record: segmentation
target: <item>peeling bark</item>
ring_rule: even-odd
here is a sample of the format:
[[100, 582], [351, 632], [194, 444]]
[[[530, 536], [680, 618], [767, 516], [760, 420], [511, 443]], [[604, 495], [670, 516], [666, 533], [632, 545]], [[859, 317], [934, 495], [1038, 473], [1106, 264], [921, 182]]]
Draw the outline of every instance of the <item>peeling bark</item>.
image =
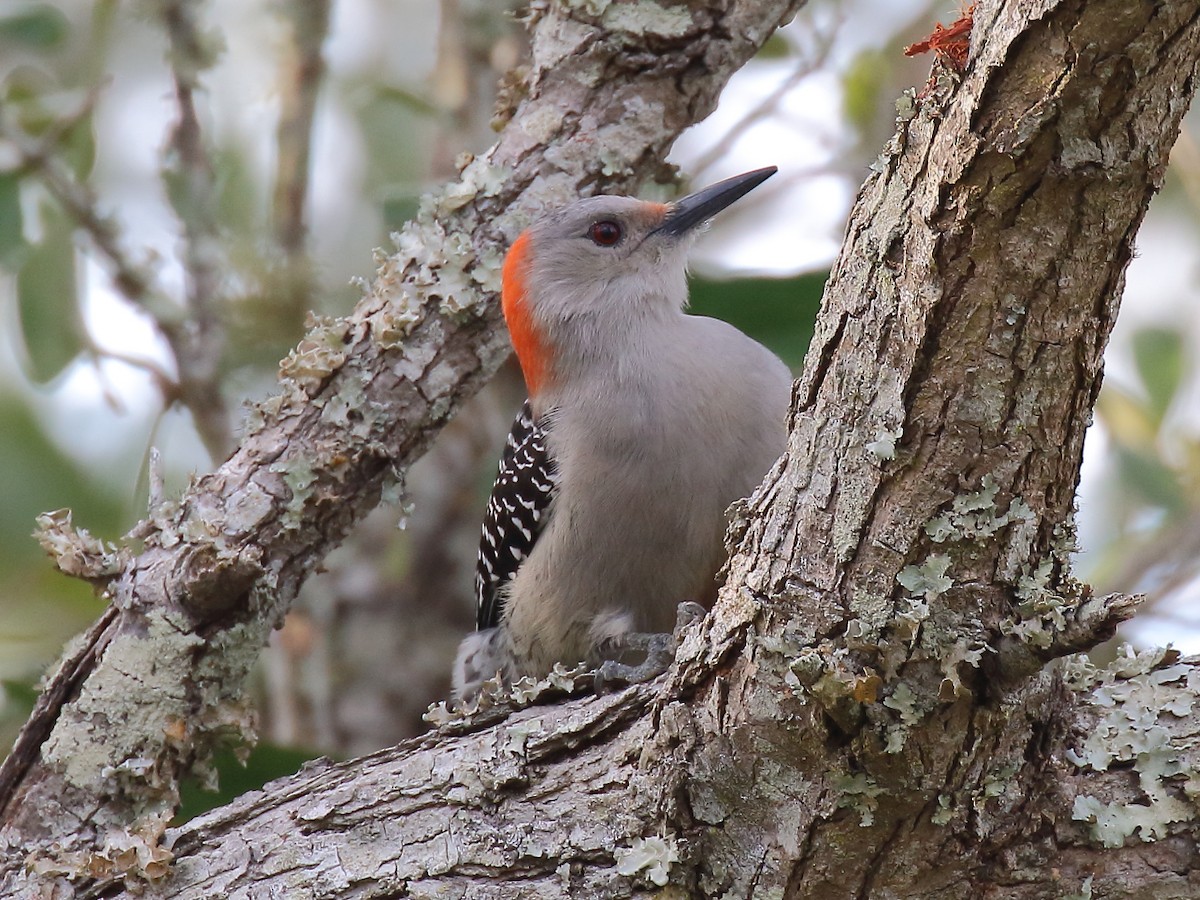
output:
[[[1200, 50], [1200, 3], [1106, 0], [996, 0], [977, 5], [969, 66], [960, 80], [944, 72], [902, 109], [898, 129], [860, 193], [793, 404], [789, 449], [731, 529], [733, 553], [715, 613], [683, 634], [675, 668], [663, 679], [609, 696], [485, 711], [395, 749], [341, 765], [316, 765], [169, 833], [172, 873], [138, 889], [146, 896], [927, 897], [1196, 897], [1200, 666], [1161, 652], [1121, 659], [1102, 673], [1064, 655], [1103, 638], [1136, 605], [1133, 597], [1095, 598], [1069, 575], [1072, 503], [1086, 428], [1134, 237], [1193, 93]], [[42, 849], [32, 812], [45, 803], [59, 829], [69, 812], [112, 803], [120, 822], [145, 822], [174, 783], [153, 780], [192, 759], [193, 746], [149, 737], [175, 707], [189, 724], [228, 707], [229, 672], [240, 671], [319, 549], [376, 499], [391, 458], [405, 460], [424, 439], [403, 428], [442, 417], [505, 347], [472, 317], [445, 311], [462, 297], [428, 285], [409, 336], [398, 261], [388, 264], [354, 320], [317, 330], [288, 366], [296, 385], [232, 459], [153, 526], [146, 547], [114, 585], [121, 613], [95, 663], [75, 662], [82, 681], [5, 814], [8, 846]], [[562, 164], [557, 128], [609, 127], [563, 113], [592, 95], [551, 66], [586, 25], [556, 5], [535, 36], [533, 89], [490, 158]], [[405, 243], [410, 280], [441, 275], [469, 250], [468, 281], [498, 238], [487, 197], [453, 213], [481, 225], [472, 243], [429, 263], [430, 244]], [[115, 706], [104, 692], [132, 682], [157, 687], [152, 716], [129, 728], [141, 705]], [[692, 76], [665, 79], [684, 90], [725, 51], [685, 34], [676, 50], [703, 48]], [[151, 771], [98, 775], [106, 757], [125, 763], [145, 745], [158, 748]], [[195, 534], [206, 502], [234, 542]], [[609, 86], [647, 75], [629, 56], [606, 71]], [[646, 84], [616, 100], [636, 130]], [[565, 194], [580, 182], [553, 176], [538, 182], [540, 199]], [[242, 583], [248, 599], [220, 609], [229, 592], [195, 587]], [[179, 681], [151, 682], [157, 665], [181, 670]], [[10, 894], [25, 878], [12, 862], [3, 871]], [[148, 632], [162, 655], [137, 665]], [[119, 896], [118, 872], [99, 873]], [[385, 397], [389, 431], [376, 428]], [[236, 525], [253, 519], [253, 543]]]

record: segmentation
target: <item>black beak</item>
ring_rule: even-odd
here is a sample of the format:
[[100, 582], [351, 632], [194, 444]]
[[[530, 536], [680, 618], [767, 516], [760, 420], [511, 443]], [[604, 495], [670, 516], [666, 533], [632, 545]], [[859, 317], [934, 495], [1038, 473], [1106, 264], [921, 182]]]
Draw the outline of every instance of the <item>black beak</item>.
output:
[[678, 236], [707, 221], [776, 173], [778, 167], [770, 166], [726, 179], [687, 196], [670, 205], [670, 210], [662, 224], [650, 233]]

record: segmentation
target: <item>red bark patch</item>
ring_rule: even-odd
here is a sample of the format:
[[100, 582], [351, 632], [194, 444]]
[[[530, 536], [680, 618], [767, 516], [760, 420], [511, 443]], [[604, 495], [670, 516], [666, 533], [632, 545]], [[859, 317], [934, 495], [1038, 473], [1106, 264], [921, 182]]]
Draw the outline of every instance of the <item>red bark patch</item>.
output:
[[932, 51], [940, 61], [959, 72], [964, 70], [968, 59], [975, 2], [964, 8], [960, 17], [948, 26], [944, 26], [939, 22], [935, 24], [934, 31], [928, 38], [905, 47], [904, 54], [911, 57]]

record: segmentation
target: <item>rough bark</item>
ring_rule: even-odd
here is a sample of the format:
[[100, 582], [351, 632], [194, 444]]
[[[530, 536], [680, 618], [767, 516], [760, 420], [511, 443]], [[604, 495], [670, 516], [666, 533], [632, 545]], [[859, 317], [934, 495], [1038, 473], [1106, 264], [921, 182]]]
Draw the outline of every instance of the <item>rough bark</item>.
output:
[[1085, 431], [1135, 234], [1192, 95], [1200, 49], [1200, 3], [1115, 0], [997, 0], [978, 4], [969, 66], [960, 80], [944, 72], [901, 113], [898, 130], [860, 194], [793, 405], [789, 450], [735, 521], [728, 575], [714, 614], [684, 633], [675, 668], [661, 681], [610, 695], [453, 718], [421, 740], [347, 764], [314, 766], [172, 832], [173, 873], [143, 888], [147, 896], [830, 897], [1195, 897], [1200, 665], [1159, 652], [1120, 660], [1102, 673], [1064, 655], [1103, 638], [1135, 605], [1129, 597], [1096, 598], [1070, 577], [1071, 509]]

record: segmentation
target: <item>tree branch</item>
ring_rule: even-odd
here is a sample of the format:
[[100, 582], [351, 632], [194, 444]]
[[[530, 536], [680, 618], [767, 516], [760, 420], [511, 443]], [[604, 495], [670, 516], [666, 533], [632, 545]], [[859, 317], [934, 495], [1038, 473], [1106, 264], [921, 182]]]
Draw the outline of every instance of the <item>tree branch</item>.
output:
[[[509, 349], [494, 299], [502, 250], [537, 209], [589, 190], [631, 190], [642, 172], [655, 169], [680, 130], [710, 112], [725, 81], [797, 7], [801, 0], [713, 2], [678, 7], [644, 25], [623, 18], [621, 4], [595, 13], [563, 5], [535, 4], [532, 69], [497, 145], [465, 169], [460, 180], [426, 202], [417, 220], [398, 237], [399, 253], [384, 260], [367, 295], [347, 319], [320, 322], [281, 365], [283, 391], [254, 408], [242, 445], [217, 471], [199, 479], [178, 502], [159, 506], [132, 536], [143, 544], [108, 586], [117, 613], [112, 624], [87, 638], [96, 653], [71, 671], [74, 687], [64, 705], [31, 721], [1, 773], [2, 844], [24, 850], [0, 859], [0, 892], [21, 894], [35, 869], [74, 874], [76, 888], [93, 873], [158, 865], [157, 842], [174, 809], [179, 775], [204, 762], [213, 743], [241, 727], [243, 680], [271, 628], [278, 624], [304, 578], [426, 447], [433, 433], [503, 360]], [[55, 696], [58, 675], [46, 689]]]
[[[1103, 746], [1112, 737], [1140, 742], [1145, 771], [1200, 768], [1194, 723], [1183, 709], [1165, 716], [1153, 746], [1137, 723], [1147, 701], [1161, 699], [1164, 685], [1177, 686], [1176, 699], [1200, 702], [1200, 666], [1156, 652], [1121, 659], [1105, 672], [1080, 667], [1072, 673], [1073, 694], [1058, 693], [1059, 703], [1078, 701], [1059, 739], [1043, 776], [1045, 803], [1032, 803], [1008, 766], [1022, 766], [1023, 744], [1000, 737], [995, 768], [967, 770], [954, 778], [972, 808], [972, 823], [961, 823], [955, 809], [935, 801], [922, 814], [939, 838], [921, 857], [907, 856], [908, 871], [875, 874], [875, 892], [857, 893], [863, 873], [852, 866], [823, 866], [821, 839], [808, 840], [795, 801], [802, 798], [819, 815], [838, 819], [861, 840], [855, 851], [888, 857], [896, 848], [878, 840], [893, 830], [880, 824], [890, 798], [867, 778], [841, 773], [838, 792], [813, 781], [783, 809], [758, 809], [780, 832], [765, 832], [781, 845], [799, 839], [785, 860], [770, 838], [752, 854], [748, 846], [764, 836], [738, 794], [748, 786], [741, 773], [698, 771], [702, 779], [673, 800], [654, 784], [654, 753], [691, 753], [704, 738], [644, 686], [599, 699], [523, 710], [492, 729], [449, 729], [352, 762], [310, 764], [295, 776], [199, 817], [171, 835], [176, 867], [169, 881], [113, 896], [201, 899], [247, 891], [286, 894], [300, 884], [309, 896], [367, 896], [605, 897], [655, 895], [646, 866], [628, 876], [616, 866], [642, 837], [674, 845], [682, 858], [669, 869], [672, 884], [693, 896], [764, 895], [787, 880], [789, 897], [882, 896], [885, 885], [899, 897], [971, 897], [985, 883], [999, 896], [1070, 896], [1090, 876], [1099, 896], [1113, 887], [1105, 869], [1130, 872], [1147, 897], [1188, 896], [1185, 854], [1179, 841], [1170, 852], [1186, 869], [1155, 871], [1143, 840], [1167, 837], [1173, 815], [1190, 816], [1187, 804], [1172, 798], [1155, 806], [1139, 786], [1148, 775], [1129, 767], [1137, 754], [1110, 754]], [[980, 832], [1008, 827], [1011, 848], [982, 859], [957, 891], [950, 888], [957, 870], [941, 871], [931, 857], [958, 839], [959, 830]], [[700, 829], [726, 833], [727, 852], [709, 858], [713, 846], [695, 834], [657, 825], [672, 806], [688, 806]], [[753, 741], [741, 726], [721, 732], [719, 740]], [[1135, 840], [1127, 851], [1100, 858], [1097, 847], [1119, 848], [1127, 836]], [[730, 852], [742, 840], [748, 855], [737, 861]], [[1040, 886], [1049, 891], [1020, 893], [1021, 886]]]

